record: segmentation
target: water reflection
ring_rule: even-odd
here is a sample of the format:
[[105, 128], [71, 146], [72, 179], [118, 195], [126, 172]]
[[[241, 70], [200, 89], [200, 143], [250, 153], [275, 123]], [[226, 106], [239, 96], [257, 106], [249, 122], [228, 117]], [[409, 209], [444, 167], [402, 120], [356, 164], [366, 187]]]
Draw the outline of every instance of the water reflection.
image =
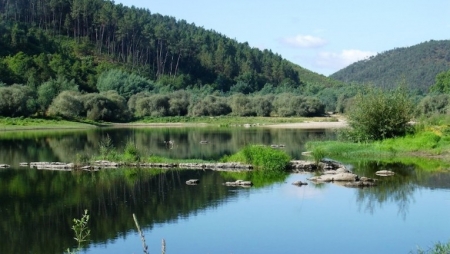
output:
[[[295, 221], [299, 216], [288, 209], [293, 203], [273, 191], [278, 186], [294, 191], [301, 191], [302, 208], [305, 212], [311, 208], [311, 215], [321, 214], [320, 218], [307, 218], [312, 221], [333, 217], [336, 203], [328, 205], [316, 201], [331, 191], [330, 185], [310, 185], [299, 187], [286, 183], [287, 175], [267, 175], [259, 173], [234, 173], [182, 170], [147, 170], [133, 169], [107, 170], [99, 172], [59, 172], [17, 168], [0, 170], [0, 217], [0, 236], [4, 240], [0, 247], [0, 253], [61, 253], [69, 247], [74, 246], [73, 233], [70, 228], [73, 218], [79, 218], [86, 208], [91, 216], [90, 226], [92, 245], [109, 244], [116, 239], [124, 237], [136, 229], [131, 214], [135, 213], [143, 229], [149, 231], [157, 225], [172, 224], [219, 207], [234, 206], [249, 218], [245, 227], [259, 227], [264, 224], [258, 214], [267, 214], [269, 211], [257, 211], [250, 215], [245, 211], [249, 207], [236, 205], [253, 199], [258, 190], [263, 190], [262, 202], [276, 205], [270, 209], [270, 219]], [[73, 132], [0, 135], [0, 162], [15, 165], [22, 161], [71, 161], [77, 153], [95, 154], [98, 150], [98, 144], [102, 137], [109, 135], [117, 147], [122, 147], [131, 139], [141, 148], [158, 155], [176, 158], [198, 158], [213, 159], [236, 151], [247, 143], [284, 144], [288, 152], [296, 159], [303, 150], [303, 144], [310, 139], [332, 139], [334, 134], [325, 132], [307, 132], [296, 130], [224, 129], [116, 129]], [[384, 209], [396, 208], [399, 216], [406, 220], [411, 209], [415, 205], [417, 192], [422, 189], [450, 189], [450, 174], [446, 172], [429, 173], [414, 166], [396, 163], [364, 162], [353, 167], [354, 172], [362, 176], [375, 177], [376, 170], [387, 169], [397, 172], [395, 176], [381, 179], [379, 186], [372, 188], [339, 190], [339, 199], [349, 198], [357, 207], [356, 213], [373, 215]], [[238, 179], [251, 180], [254, 184], [253, 188], [225, 187], [222, 183]], [[185, 180], [200, 179], [200, 184], [196, 186], [187, 186]], [[163, 140], [171, 140], [175, 142], [173, 150], [164, 146]], [[308, 228], [314, 238], [322, 232], [313, 231], [324, 225]], [[304, 201], [305, 193], [314, 193], [308, 201]], [[200, 145], [199, 140], [208, 140], [208, 145]], [[355, 215], [355, 211], [347, 211], [350, 219]], [[323, 209], [317, 212], [317, 205]], [[313, 242], [306, 237], [305, 242]], [[309, 207], [309, 202], [315, 203]], [[442, 221], [440, 217], [434, 219]]]
[[[0, 132], [0, 162], [18, 166], [20, 162], [35, 161], [54, 161], [71, 162], [75, 160], [77, 154], [84, 154], [91, 155], [99, 153], [99, 142], [107, 135], [111, 138], [115, 147], [122, 150], [128, 141], [133, 141], [142, 152], [147, 155], [153, 154], [166, 157], [180, 159], [194, 159], [217, 160], [225, 155], [234, 153], [248, 144], [262, 144], [266, 145], [277, 144], [285, 145], [284, 149], [294, 158], [301, 158], [301, 153], [305, 150], [304, 145], [308, 140], [334, 139], [336, 134], [332, 131], [316, 130], [307, 131], [303, 130], [253, 128], [255, 129], [227, 128], [126, 128], [122, 129], [100, 129], [84, 131], [67, 132]], [[164, 141], [174, 141], [173, 146], [167, 146]], [[199, 144], [203, 140], [207, 140], [208, 144]]]

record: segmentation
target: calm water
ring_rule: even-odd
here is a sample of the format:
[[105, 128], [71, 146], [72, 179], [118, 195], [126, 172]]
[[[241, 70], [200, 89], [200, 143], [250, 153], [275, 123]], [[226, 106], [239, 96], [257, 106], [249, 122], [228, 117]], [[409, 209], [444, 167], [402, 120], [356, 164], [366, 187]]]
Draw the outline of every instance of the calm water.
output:
[[[0, 133], [0, 163], [12, 164], [13, 168], [0, 170], [0, 214], [1, 218], [0, 237], [0, 253], [62, 253], [69, 247], [74, 247], [73, 233], [70, 228], [74, 217], [79, 218], [86, 208], [90, 215], [91, 241], [84, 253], [142, 253], [142, 246], [131, 215], [136, 215], [144, 232], [150, 253], [161, 253], [161, 239], [166, 239], [167, 253], [408, 253], [420, 246], [425, 249], [437, 241], [447, 242], [450, 238], [450, 176], [448, 172], [426, 173], [412, 165], [366, 163], [354, 166], [353, 170], [360, 175], [373, 176], [377, 168], [391, 169], [397, 172], [396, 176], [383, 179], [379, 187], [366, 189], [352, 189], [333, 184], [294, 186], [292, 182], [309, 178], [308, 174], [296, 174], [274, 177], [262, 176], [254, 173], [235, 174], [206, 171], [179, 171], [123, 169], [98, 172], [65, 172], [43, 171], [17, 167], [20, 161], [73, 161], [77, 153], [95, 154], [98, 150], [98, 143], [106, 134], [112, 138], [115, 146], [121, 147], [131, 140], [148, 153], [177, 158], [194, 158], [215, 159], [238, 150], [246, 144], [284, 144], [288, 153], [295, 158], [301, 157], [305, 142], [312, 139], [334, 139], [333, 132], [294, 130], [236, 129], [118, 129], [112, 130], [51, 133]], [[232, 188], [223, 186], [222, 182], [246, 178], [256, 184], [251, 188]], [[198, 186], [186, 186], [185, 181], [192, 178], [201, 179]], [[175, 140], [174, 149], [167, 149], [163, 140]], [[209, 140], [209, 145], [200, 145], [199, 140]]]

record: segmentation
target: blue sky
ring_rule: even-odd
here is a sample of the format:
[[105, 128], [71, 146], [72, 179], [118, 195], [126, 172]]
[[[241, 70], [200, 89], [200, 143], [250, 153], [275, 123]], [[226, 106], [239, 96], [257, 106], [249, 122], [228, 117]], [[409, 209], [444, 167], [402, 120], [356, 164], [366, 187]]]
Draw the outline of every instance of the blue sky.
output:
[[262, 49], [269, 49], [287, 59], [307, 69], [327, 76], [354, 62], [382, 52], [396, 48], [412, 46], [430, 40], [445, 40], [450, 39], [450, 0], [380, 0], [376, 1], [358, 0], [231, 0], [224, 1], [208, 0], [116, 0], [115, 3], [149, 9], [153, 13], [158, 13], [185, 20], [198, 26], [214, 30], [239, 42], [248, 42], [250, 46]]

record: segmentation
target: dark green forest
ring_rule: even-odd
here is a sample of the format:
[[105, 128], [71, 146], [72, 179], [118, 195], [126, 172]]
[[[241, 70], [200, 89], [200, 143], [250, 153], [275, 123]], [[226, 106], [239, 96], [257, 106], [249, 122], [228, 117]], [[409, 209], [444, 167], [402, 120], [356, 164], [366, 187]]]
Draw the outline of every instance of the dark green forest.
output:
[[[196, 26], [185, 21], [155, 13], [145, 9], [129, 7], [106, 0], [0, 0], [0, 117], [45, 117], [81, 120], [124, 122], [153, 117], [176, 116], [219, 116], [223, 115], [242, 116], [320, 116], [330, 111], [345, 112], [352, 104], [353, 97], [371, 82], [338, 77], [338, 73], [329, 78], [307, 70], [284, 59], [273, 51], [251, 48], [247, 42], [239, 42], [215, 31]], [[424, 61], [410, 60], [410, 65], [402, 64], [415, 71], [410, 73], [400, 72], [389, 75], [391, 79], [383, 81], [383, 86], [390, 87], [403, 83], [407, 85], [417, 105], [428, 92], [429, 83], [434, 84], [437, 73], [449, 70], [448, 65], [438, 68], [433, 64], [438, 57], [445, 65], [449, 57], [445, 50], [448, 42], [435, 42], [431, 41], [408, 49], [410, 59], [425, 55]], [[396, 59], [378, 63], [380, 56], [390, 55], [390, 51], [365, 62], [377, 62], [378, 69], [365, 75], [382, 80], [386, 71], [381, 70], [392, 70]], [[441, 112], [446, 112], [441, 96], [428, 98], [427, 103], [419, 112], [435, 112], [435, 106], [430, 107], [428, 103], [437, 103]], [[443, 94], [442, 84], [433, 86], [436, 94]], [[430, 49], [429, 44], [441, 46]], [[363, 64], [359, 62], [345, 69]]]
[[433, 40], [425, 42], [409, 47], [401, 48], [397, 48], [381, 53], [366, 60], [359, 61], [331, 75], [330, 77], [337, 80], [348, 83], [352, 82], [361, 83], [369, 83], [381, 87], [392, 87], [400, 82], [405, 81], [412, 90], [416, 90], [423, 94], [428, 92], [430, 88], [435, 82], [436, 75], [450, 69], [450, 40], [446, 40], [438, 41]]

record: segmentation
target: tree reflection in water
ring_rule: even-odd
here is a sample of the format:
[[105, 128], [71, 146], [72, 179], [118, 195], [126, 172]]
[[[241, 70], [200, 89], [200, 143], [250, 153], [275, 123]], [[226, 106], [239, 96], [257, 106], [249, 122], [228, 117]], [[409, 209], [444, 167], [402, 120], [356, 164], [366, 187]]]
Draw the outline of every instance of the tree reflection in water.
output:
[[[377, 208], [381, 209], [383, 205], [388, 202], [396, 203], [398, 207], [398, 213], [404, 220], [408, 214], [410, 202], [414, 202], [414, 195], [413, 195], [417, 188], [417, 178], [415, 172], [415, 166], [400, 164], [402, 163], [385, 163], [375, 162], [371, 161], [360, 165], [356, 168], [354, 172], [361, 176], [373, 177], [378, 179], [378, 186], [369, 188], [359, 189], [356, 193], [360, 209], [373, 214]], [[377, 170], [390, 170], [395, 172], [395, 176], [381, 177], [374, 175]]]

